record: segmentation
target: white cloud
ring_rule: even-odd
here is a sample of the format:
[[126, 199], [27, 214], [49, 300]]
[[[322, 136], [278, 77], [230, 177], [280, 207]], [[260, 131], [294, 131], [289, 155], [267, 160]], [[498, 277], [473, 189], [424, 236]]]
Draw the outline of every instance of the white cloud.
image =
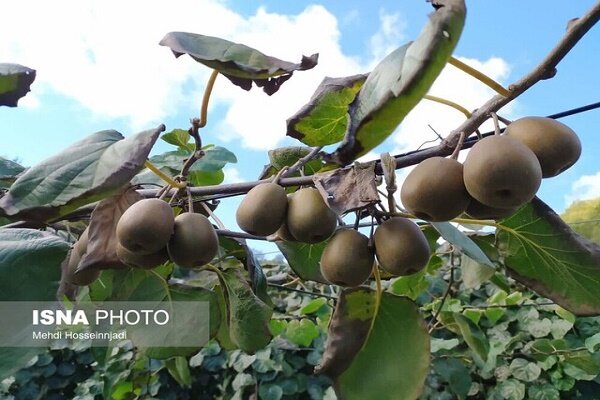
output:
[[572, 185], [570, 194], [565, 197], [565, 203], [568, 205], [575, 201], [580, 200], [587, 200], [596, 198], [600, 197], [600, 171], [594, 175], [586, 175], [582, 176], [575, 181]]
[[377, 61], [382, 59], [396, 48], [403, 44], [405, 37], [406, 22], [399, 13], [388, 14], [385, 10], [381, 9], [379, 13], [380, 25], [380, 29], [371, 37], [369, 42], [373, 61], [370, 67], [374, 67]]
[[[372, 54], [359, 59], [344, 54], [341, 48], [338, 18], [321, 5], [310, 5], [297, 15], [281, 15], [261, 8], [247, 18], [227, 8], [227, 3], [219, 0], [182, 0], [176, 3], [108, 0], [54, 1], [41, 1], [11, 2], [3, 9], [7, 15], [27, 15], [27, 24], [19, 18], [5, 18], [0, 26], [0, 60], [22, 63], [38, 70], [37, 80], [33, 87], [36, 96], [29, 101], [31, 107], [44, 106], [45, 94], [57, 92], [74, 99], [100, 117], [127, 118], [136, 129], [160, 122], [183, 107], [198, 109], [209, 70], [185, 56], [176, 61], [168, 49], [156, 45], [166, 32], [178, 30], [203, 33], [247, 44], [276, 57], [295, 62], [299, 61], [302, 54], [320, 53], [319, 64], [315, 69], [297, 73], [271, 98], [255, 88], [247, 93], [232, 85], [222, 76], [217, 81], [209, 107], [223, 107], [225, 114], [222, 121], [208, 119], [218, 129], [220, 138], [239, 141], [247, 148], [262, 150], [278, 146], [285, 136], [285, 121], [308, 100], [324, 76], [344, 76], [368, 71], [379, 59], [403, 42], [406, 22], [400, 14], [380, 11], [380, 27], [370, 40]], [[396, 134], [386, 143], [399, 150], [414, 149], [424, 141], [434, 137], [427, 126], [428, 122], [443, 135], [460, 123], [463, 117], [455, 111], [424, 100], [406, 119]], [[435, 84], [432, 93], [458, 102], [470, 109], [479, 106], [491, 95], [491, 91], [478, 82], [449, 66]], [[497, 79], [505, 78], [509, 68], [503, 60], [494, 58], [486, 61], [465, 60]]]
[[238, 183], [245, 182], [245, 179], [243, 179], [240, 172], [236, 167], [228, 166], [223, 169], [223, 171], [225, 176], [224, 183]]

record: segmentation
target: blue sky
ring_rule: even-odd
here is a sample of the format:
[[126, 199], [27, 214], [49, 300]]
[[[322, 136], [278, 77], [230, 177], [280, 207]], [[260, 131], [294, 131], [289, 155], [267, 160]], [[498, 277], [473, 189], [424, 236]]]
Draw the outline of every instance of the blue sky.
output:
[[[171, 2], [96, 0], [70, 2], [65, 0], [13, 2], [3, 5], [3, 15], [13, 15], [0, 25], [0, 62], [18, 62], [38, 70], [38, 79], [18, 109], [0, 108], [1, 155], [32, 165], [88, 134], [103, 129], [115, 129], [127, 135], [165, 123], [168, 129], [187, 128], [189, 118], [197, 115], [208, 69], [184, 57], [177, 59], [157, 43], [166, 32], [180, 30], [212, 35], [251, 45], [268, 54], [296, 62], [302, 54], [320, 53], [320, 63], [314, 70], [298, 73], [271, 99], [257, 90], [247, 93], [218, 78], [212, 99], [208, 126], [202, 132], [204, 142], [225, 146], [237, 154], [240, 163], [226, 168], [226, 181], [254, 180], [267, 160], [267, 149], [297, 143], [284, 137], [286, 119], [306, 102], [323, 76], [340, 76], [369, 71], [385, 54], [418, 35], [432, 7], [424, 1], [314, 1], [184, 0]], [[504, 0], [495, 2], [468, 0], [467, 24], [454, 55], [508, 85], [533, 68], [563, 35], [568, 20], [584, 13], [595, 1], [560, 2]], [[593, 28], [559, 66], [556, 78], [540, 83], [500, 112], [507, 118], [549, 114], [600, 100], [600, 76], [600, 25]], [[600, 196], [600, 163], [596, 160], [600, 147], [600, 109], [561, 120], [577, 131], [584, 146], [580, 162], [557, 178], [545, 180], [538, 195], [560, 213], [574, 199]], [[428, 124], [445, 135], [462, 121], [457, 112], [423, 101], [389, 139], [372, 154], [410, 150], [432, 137]], [[430, 92], [474, 109], [493, 94], [490, 90], [449, 66]], [[224, 203], [218, 212], [227, 225], [233, 227], [235, 200]], [[157, 144], [153, 154], [168, 150], [167, 145]]]

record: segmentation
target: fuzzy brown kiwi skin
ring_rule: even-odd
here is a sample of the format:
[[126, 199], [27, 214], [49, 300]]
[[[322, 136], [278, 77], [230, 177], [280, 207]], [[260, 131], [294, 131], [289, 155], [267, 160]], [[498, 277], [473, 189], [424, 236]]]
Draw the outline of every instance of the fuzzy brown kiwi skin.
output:
[[491, 207], [502, 208], [516, 208], [530, 201], [535, 195], [540, 186], [542, 177], [541, 167], [537, 158], [531, 150], [517, 139], [506, 135], [493, 135], [485, 138], [476, 143], [470, 151], [464, 163], [463, 175], [466, 188], [470, 195], [483, 204]]
[[142, 255], [131, 252], [121, 245], [117, 243], [116, 253], [119, 259], [126, 265], [143, 269], [151, 269], [168, 261], [169, 257], [166, 247], [158, 251], [158, 252], [146, 255]]
[[325, 203], [317, 189], [313, 188], [303, 188], [294, 193], [289, 199], [289, 203], [287, 213], [286, 224], [290, 234], [298, 241], [306, 243], [318, 243], [324, 241], [334, 233], [337, 226], [337, 216]]
[[472, 199], [470, 203], [465, 212], [471, 218], [484, 220], [485, 219], [491, 219], [496, 220], [505, 218], [510, 216], [516, 212], [517, 208], [497, 208], [488, 206], [481, 203], [474, 199]]
[[506, 134], [519, 140], [532, 150], [537, 157], [541, 166], [543, 178], [553, 177], [559, 174], [573, 165], [579, 159], [582, 150], [580, 140], [574, 131], [566, 125], [554, 119], [542, 117], [525, 117], [514, 121], [506, 127]]
[[250, 234], [261, 236], [267, 236], [276, 232], [283, 222], [285, 218], [288, 205], [287, 195], [284, 188], [274, 183], [262, 183], [251, 189], [246, 195], [240, 204], [236, 212], [236, 220], [241, 229]]
[[119, 220], [116, 229], [116, 233], [119, 243], [129, 251], [139, 254], [151, 254], [157, 252], [166, 246], [174, 230], [174, 218], [172, 210], [169, 204], [162, 200], [154, 198], [140, 200], [130, 206], [123, 214]]
[[415, 273], [423, 269], [428, 263], [430, 256], [430, 250], [428, 242], [425, 236], [417, 225], [413, 222], [407, 219], [398, 217], [394, 217], [385, 221], [375, 229], [374, 238], [375, 252], [380, 266], [386, 271], [397, 276], [403, 276]]
[[471, 199], [465, 187], [463, 179], [463, 167], [461, 163], [453, 159], [440, 157], [431, 157], [418, 164], [408, 175], [401, 188], [401, 199], [403, 204], [409, 212], [419, 218], [429, 221], [448, 221], [457, 217], [464, 212]]
[[204, 215], [192, 213], [184, 213], [179, 215], [175, 219], [175, 223], [174, 232], [168, 244], [167, 248], [170, 259], [176, 264], [182, 267], [190, 268], [197, 267], [207, 264], [216, 256], [218, 248], [218, 238], [215, 230], [210, 222]]
[[327, 244], [322, 254], [320, 261], [321, 273], [325, 279], [334, 284], [347, 287], [355, 287], [360, 285], [368, 279], [372, 271], [374, 260], [374, 255], [372, 250], [369, 246], [369, 241], [366, 236], [352, 229], [340, 229], [331, 238]]

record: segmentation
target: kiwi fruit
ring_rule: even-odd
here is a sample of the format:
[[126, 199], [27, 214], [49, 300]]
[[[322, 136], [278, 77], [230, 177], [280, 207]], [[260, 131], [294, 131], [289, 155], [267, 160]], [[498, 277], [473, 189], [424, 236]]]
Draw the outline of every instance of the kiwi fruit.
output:
[[262, 236], [267, 236], [276, 232], [284, 221], [288, 204], [287, 196], [284, 188], [277, 184], [273, 183], [262, 183], [251, 189], [246, 195], [240, 204], [236, 212], [236, 221], [241, 229], [250, 234]]
[[432, 157], [421, 162], [409, 173], [402, 186], [400, 195], [403, 204], [409, 212], [419, 218], [429, 221], [447, 221], [457, 217], [464, 212], [471, 198], [465, 187], [463, 179], [463, 167], [461, 163], [453, 159], [440, 157]]
[[166, 247], [155, 253], [141, 255], [130, 251], [121, 245], [117, 243], [116, 253], [118, 258], [125, 264], [132, 267], [136, 267], [144, 269], [151, 269], [168, 261], [169, 257]]
[[541, 183], [542, 175], [540, 164], [534, 153], [525, 145], [515, 138], [505, 135], [493, 135], [485, 138], [476, 143], [468, 154], [464, 164], [463, 175], [466, 188], [471, 196], [485, 205], [498, 208], [516, 208], [529, 201], [533, 198]]
[[174, 226], [174, 218], [172, 210], [169, 204], [162, 200], [154, 198], [140, 200], [130, 206], [123, 214], [117, 223], [116, 232], [119, 243], [128, 250], [137, 254], [151, 254], [157, 252], [166, 246], [173, 232]]
[[516, 138], [530, 148], [537, 157], [541, 166], [543, 178], [556, 176], [573, 165], [579, 159], [581, 152], [581, 143], [575, 132], [565, 124], [550, 118], [540, 117], [524, 117], [509, 124], [506, 129], [506, 134], [511, 137]]
[[83, 271], [75, 272], [83, 256], [87, 252], [88, 232], [87, 227], [72, 248], [69, 254], [69, 258], [65, 272], [66, 273], [65, 280], [72, 285], [83, 286], [89, 285], [99, 277], [101, 271], [97, 269], [87, 269]]
[[367, 237], [356, 230], [350, 229], [340, 229], [331, 238], [325, 247], [320, 260], [320, 267], [322, 275], [327, 281], [341, 286], [352, 287], [358, 286], [367, 280], [371, 274], [374, 260], [374, 255], [372, 250], [369, 246], [369, 241]]
[[176, 217], [174, 223], [174, 232], [167, 246], [168, 253], [171, 260], [178, 265], [182, 267], [190, 268], [204, 265], [211, 261], [217, 253], [218, 247], [218, 238], [214, 228], [208, 219], [204, 215], [193, 213], [183, 213]]
[[306, 243], [318, 243], [330, 237], [335, 231], [337, 224], [337, 215], [327, 205], [317, 189], [313, 188], [303, 188], [294, 193], [289, 199], [289, 203], [287, 213], [286, 224], [290, 234], [298, 241]]
[[472, 199], [468, 206], [466, 210], [466, 214], [472, 218], [477, 219], [493, 219], [495, 220], [505, 218], [511, 215], [516, 212], [517, 208], [502, 208], [492, 207], [485, 205], [474, 199]]
[[428, 263], [430, 256], [430, 250], [428, 242], [425, 236], [419, 227], [413, 222], [405, 218], [395, 217], [385, 221], [377, 227], [373, 236], [376, 256], [380, 266], [386, 271], [394, 275], [401, 276], [409, 275], [417, 272], [423, 269]]

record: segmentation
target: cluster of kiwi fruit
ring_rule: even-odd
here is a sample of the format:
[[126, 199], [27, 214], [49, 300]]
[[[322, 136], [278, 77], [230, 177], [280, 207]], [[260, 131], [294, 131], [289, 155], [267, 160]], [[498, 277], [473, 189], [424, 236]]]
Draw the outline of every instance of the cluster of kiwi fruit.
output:
[[371, 242], [367, 236], [353, 229], [341, 229], [336, 232], [325, 247], [320, 260], [320, 267], [323, 277], [330, 282], [341, 286], [352, 287], [359, 286], [369, 278], [373, 270], [374, 262], [376, 258], [380, 267], [391, 275], [402, 276], [413, 274], [421, 270], [427, 265], [430, 254], [429, 245], [425, 236], [418, 225], [408, 219], [400, 217], [393, 217], [381, 223], [375, 231]]
[[211, 261], [217, 253], [218, 247], [218, 237], [213, 226], [206, 216], [191, 212], [184, 212], [175, 217], [170, 205], [162, 200], [154, 198], [140, 200], [133, 204], [123, 213], [116, 226], [116, 233], [118, 241], [116, 252], [120, 260], [129, 266], [147, 269], [151, 269], [169, 260], [181, 267], [191, 268], [201, 266]]
[[518, 208], [532, 199], [540, 187], [542, 178], [556, 176], [574, 164], [581, 154], [581, 144], [575, 132], [567, 126], [553, 119], [541, 117], [525, 117], [508, 124], [504, 134], [485, 137], [474, 145], [463, 164], [451, 158], [435, 157], [424, 160], [409, 173], [401, 189], [401, 199], [406, 209], [418, 218], [429, 221], [448, 221], [465, 213], [474, 219], [498, 219], [507, 217], [514, 213]]
[[240, 204], [236, 212], [236, 220], [240, 228], [251, 235], [267, 236], [276, 234], [278, 238], [288, 241], [295, 241], [312, 244], [324, 241], [333, 234], [337, 226], [337, 216], [327, 205], [317, 189], [310, 187], [302, 188], [291, 194], [287, 194], [284, 188], [273, 182], [268, 182], [257, 185], [248, 192]]

